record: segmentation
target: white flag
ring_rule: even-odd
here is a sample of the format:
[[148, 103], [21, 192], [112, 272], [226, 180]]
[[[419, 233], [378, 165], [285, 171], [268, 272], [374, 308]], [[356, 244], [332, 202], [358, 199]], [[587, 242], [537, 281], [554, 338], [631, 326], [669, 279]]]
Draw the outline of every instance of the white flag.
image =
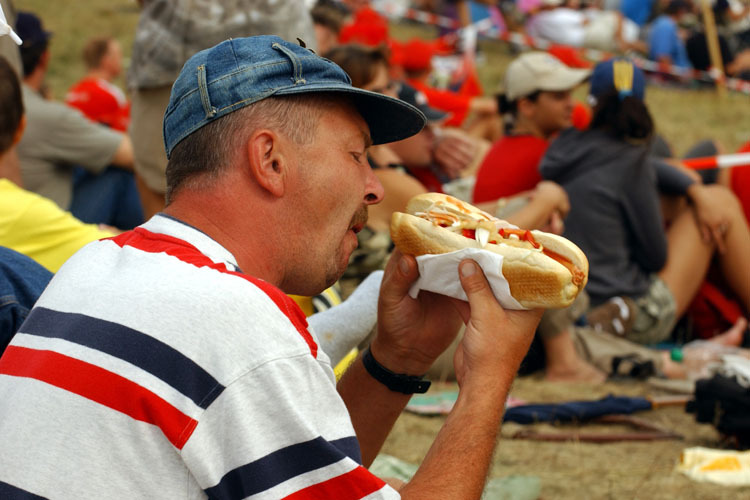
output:
[[14, 42], [18, 45], [22, 45], [22, 40], [15, 32], [12, 27], [8, 24], [4, 13], [0, 5], [0, 36], [5, 35], [9, 35]]

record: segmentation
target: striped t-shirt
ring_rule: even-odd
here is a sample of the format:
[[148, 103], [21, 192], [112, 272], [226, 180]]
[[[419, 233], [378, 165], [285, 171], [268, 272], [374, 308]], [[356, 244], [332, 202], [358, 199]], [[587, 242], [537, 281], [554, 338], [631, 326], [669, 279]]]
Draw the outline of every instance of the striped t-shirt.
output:
[[351, 499], [400, 498], [397, 493], [362, 467], [359, 447], [345, 405], [336, 391], [333, 372], [298, 306], [274, 286], [241, 273], [232, 254], [204, 233], [162, 214], [135, 230], [85, 246], [64, 265], [51, 282], [0, 360], [0, 498], [166, 498]]

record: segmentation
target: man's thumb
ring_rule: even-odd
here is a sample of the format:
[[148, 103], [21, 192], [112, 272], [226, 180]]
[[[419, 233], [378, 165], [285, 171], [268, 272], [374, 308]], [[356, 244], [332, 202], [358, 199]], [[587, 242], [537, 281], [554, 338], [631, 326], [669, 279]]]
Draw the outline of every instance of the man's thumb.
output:
[[462, 286], [468, 298], [472, 310], [483, 307], [487, 300], [495, 300], [490, 286], [479, 265], [473, 260], [468, 259], [461, 262], [459, 266], [459, 272]]

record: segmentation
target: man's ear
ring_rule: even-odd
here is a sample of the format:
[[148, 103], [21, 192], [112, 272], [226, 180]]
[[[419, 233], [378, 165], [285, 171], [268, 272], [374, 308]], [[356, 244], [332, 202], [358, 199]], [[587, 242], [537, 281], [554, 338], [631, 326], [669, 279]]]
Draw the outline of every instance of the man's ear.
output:
[[283, 196], [286, 189], [286, 183], [288, 172], [288, 163], [281, 137], [273, 131], [267, 130], [258, 130], [250, 136], [246, 145], [249, 167], [251, 173], [259, 185], [271, 194], [278, 197]]
[[13, 141], [14, 146], [16, 144], [21, 140], [22, 136], [27, 124], [26, 115], [22, 115], [22, 116], [18, 126], [14, 134]]

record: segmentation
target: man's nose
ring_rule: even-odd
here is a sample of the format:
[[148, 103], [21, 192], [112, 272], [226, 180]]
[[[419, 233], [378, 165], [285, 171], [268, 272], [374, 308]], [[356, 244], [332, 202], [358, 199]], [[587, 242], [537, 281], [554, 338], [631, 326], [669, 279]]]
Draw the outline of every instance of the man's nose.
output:
[[381, 202], [384, 196], [384, 188], [379, 179], [375, 174], [373, 169], [369, 169], [366, 188], [365, 201], [366, 204], [375, 204]]

